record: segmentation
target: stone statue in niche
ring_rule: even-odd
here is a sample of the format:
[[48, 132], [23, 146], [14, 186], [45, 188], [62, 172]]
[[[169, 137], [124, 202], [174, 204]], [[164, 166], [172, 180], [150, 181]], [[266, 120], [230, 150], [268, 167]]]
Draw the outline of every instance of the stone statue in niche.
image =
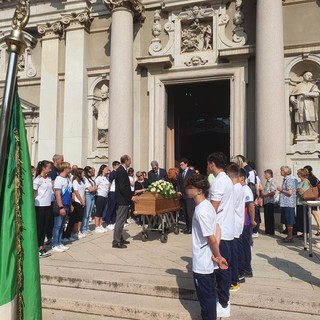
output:
[[93, 116], [96, 118], [97, 122], [98, 136], [98, 140], [99, 144], [107, 144], [108, 134], [108, 129], [109, 107], [109, 88], [104, 83], [101, 88], [101, 100], [95, 101], [93, 104]]
[[194, 19], [189, 27], [182, 29], [181, 34], [181, 53], [188, 52], [201, 51], [212, 50], [212, 26], [201, 23], [199, 19]]
[[315, 141], [318, 137], [317, 120], [318, 122], [318, 103], [320, 91], [317, 85], [313, 83], [313, 74], [308, 71], [303, 73], [303, 81], [297, 84], [291, 93], [290, 97], [290, 101], [293, 107], [295, 113], [294, 117], [295, 123], [297, 126], [297, 138], [310, 138]]

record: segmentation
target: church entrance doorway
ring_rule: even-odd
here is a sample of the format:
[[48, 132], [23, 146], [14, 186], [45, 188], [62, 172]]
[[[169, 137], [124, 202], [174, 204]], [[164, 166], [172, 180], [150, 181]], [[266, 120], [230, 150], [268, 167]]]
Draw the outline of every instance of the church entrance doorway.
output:
[[230, 155], [230, 79], [195, 83], [166, 85], [168, 102], [167, 107], [167, 162], [172, 163], [172, 157], [177, 168], [179, 159], [184, 158], [188, 158], [191, 165], [198, 169], [202, 174], [206, 174], [206, 158], [210, 153], [218, 151], [224, 152], [229, 157]]

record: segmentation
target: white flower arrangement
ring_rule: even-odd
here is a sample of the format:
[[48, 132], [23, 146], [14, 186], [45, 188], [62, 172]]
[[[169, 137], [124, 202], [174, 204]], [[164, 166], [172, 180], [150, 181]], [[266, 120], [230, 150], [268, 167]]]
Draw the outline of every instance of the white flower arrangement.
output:
[[168, 198], [176, 198], [177, 195], [172, 184], [163, 180], [159, 180], [159, 181], [154, 182], [149, 186], [147, 190], [148, 192], [157, 193], [161, 194], [163, 197]]

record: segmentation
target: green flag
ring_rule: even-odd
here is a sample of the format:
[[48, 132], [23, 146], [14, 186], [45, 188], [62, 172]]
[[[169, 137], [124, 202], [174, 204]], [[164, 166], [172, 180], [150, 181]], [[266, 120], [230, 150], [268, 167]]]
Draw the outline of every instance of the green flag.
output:
[[10, 122], [7, 152], [8, 156], [6, 160], [2, 185], [0, 187], [0, 320], [14, 319], [37, 320], [42, 318], [41, 311], [41, 295], [40, 286], [39, 263], [37, 244], [37, 232], [35, 218], [35, 212], [31, 168], [23, 116], [17, 92], [15, 94]]

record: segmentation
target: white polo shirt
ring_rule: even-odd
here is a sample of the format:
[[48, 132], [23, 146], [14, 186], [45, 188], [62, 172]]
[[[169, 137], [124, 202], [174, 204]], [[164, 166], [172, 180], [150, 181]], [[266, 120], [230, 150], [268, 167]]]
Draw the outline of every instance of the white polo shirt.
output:
[[45, 178], [39, 175], [33, 181], [33, 190], [37, 190], [37, 195], [35, 199], [35, 206], [43, 207], [46, 206], [50, 206], [51, 204], [53, 188], [52, 187], [52, 180], [49, 176]]
[[192, 224], [192, 268], [193, 272], [201, 274], [210, 274], [214, 272], [214, 269], [218, 268], [217, 264], [212, 261], [212, 253], [207, 240], [207, 236], [215, 235], [216, 231], [216, 213], [212, 205], [208, 200], [205, 200], [195, 207]]
[[211, 185], [210, 190], [210, 201], [220, 201], [217, 213], [217, 222], [220, 226], [221, 230], [221, 240], [234, 240], [234, 232], [235, 216], [234, 209], [233, 184], [231, 180], [223, 170], [216, 176]]
[[235, 227], [234, 236], [235, 238], [239, 238], [242, 233], [243, 229], [244, 216], [245, 204], [243, 200], [244, 198], [244, 190], [241, 184], [239, 183], [238, 183], [234, 185], [234, 198], [235, 218]]

